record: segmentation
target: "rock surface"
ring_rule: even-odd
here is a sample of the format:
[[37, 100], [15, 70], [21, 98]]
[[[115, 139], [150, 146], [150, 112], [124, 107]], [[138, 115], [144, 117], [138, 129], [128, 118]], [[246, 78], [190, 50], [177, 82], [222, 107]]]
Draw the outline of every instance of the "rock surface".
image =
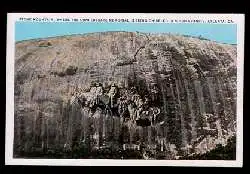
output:
[[[146, 159], [155, 159], [156, 153], [163, 153], [163, 159], [176, 159], [180, 156], [188, 154], [202, 154], [212, 149], [218, 144], [225, 144], [228, 138], [232, 137], [236, 131], [236, 65], [237, 61], [236, 46], [185, 36], [166, 34], [155, 34], [124, 32], [106, 32], [81, 35], [76, 35], [18, 42], [16, 43], [15, 62], [15, 121], [14, 156], [19, 157], [27, 156], [28, 153], [41, 152], [46, 155], [49, 151], [56, 152], [59, 148], [63, 151], [72, 151], [76, 144], [83, 143], [89, 151], [95, 148], [101, 149], [107, 146], [113, 149], [123, 149], [128, 146], [137, 150], [145, 149], [150, 151], [151, 157], [145, 155], [146, 151], [141, 152]], [[122, 97], [131, 87], [135, 87], [142, 98], [147, 95], [151, 101], [149, 105], [160, 109], [160, 114], [156, 124], [144, 127], [139, 126], [129, 121], [121, 121], [121, 114], [110, 112], [100, 107], [92, 111], [87, 107], [81, 105], [77, 102], [72, 101], [72, 93], [79, 92], [89, 92], [91, 84], [96, 82], [101, 83], [106, 93], [114, 82], [117, 86]], [[154, 88], [159, 91], [154, 94]]]

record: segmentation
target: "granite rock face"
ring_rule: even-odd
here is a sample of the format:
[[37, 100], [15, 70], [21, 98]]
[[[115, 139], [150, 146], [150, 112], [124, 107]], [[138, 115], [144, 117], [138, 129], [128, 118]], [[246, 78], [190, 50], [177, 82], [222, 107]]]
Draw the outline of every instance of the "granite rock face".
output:
[[[21, 157], [37, 152], [44, 154], [57, 151], [72, 151], [77, 144], [84, 144], [89, 152], [94, 149], [101, 149], [106, 147], [123, 151], [129, 148], [140, 151], [143, 159], [157, 159], [156, 154], [162, 153], [163, 159], [176, 159], [183, 155], [204, 153], [214, 148], [218, 144], [226, 145], [227, 139], [236, 134], [236, 65], [237, 61], [236, 46], [185, 36], [166, 34], [155, 34], [124, 32], [106, 32], [81, 35], [76, 35], [18, 42], [15, 49], [15, 129], [14, 144], [14, 156]], [[103, 93], [107, 97], [112, 84], [115, 84], [119, 94], [114, 99], [115, 109], [108, 109], [102, 106], [91, 107], [83, 101], [91, 89], [94, 83], [100, 83], [103, 87]], [[132, 98], [135, 93], [141, 98], [143, 103], [148, 98], [147, 109], [143, 106], [140, 113], [138, 105], [131, 109], [126, 102], [122, 105], [122, 99]], [[131, 119], [132, 111], [140, 116], [144, 113], [149, 113], [150, 118], [157, 112], [154, 123], [147, 125], [146, 123], [136, 124], [135, 120]], [[128, 112], [127, 116], [122, 112], [125, 108]], [[137, 92], [131, 94], [131, 87]], [[90, 94], [89, 101], [94, 98]]]

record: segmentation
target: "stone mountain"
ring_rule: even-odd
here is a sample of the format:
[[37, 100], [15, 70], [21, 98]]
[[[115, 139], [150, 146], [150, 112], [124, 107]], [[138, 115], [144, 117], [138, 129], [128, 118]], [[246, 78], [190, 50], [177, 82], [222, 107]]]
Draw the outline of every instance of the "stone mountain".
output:
[[[156, 154], [163, 153], [163, 159], [176, 159], [180, 156], [192, 154], [201, 154], [213, 149], [218, 144], [226, 145], [227, 139], [236, 134], [236, 67], [237, 56], [236, 46], [232, 45], [219, 43], [201, 38], [168, 34], [153, 34], [134, 32], [103, 32], [32, 40], [17, 42], [15, 48], [15, 116], [14, 156], [21, 157], [37, 152], [44, 154], [53, 153], [59, 149], [63, 151], [72, 151], [77, 144], [84, 144], [88, 152], [106, 147], [125, 151], [127, 147], [140, 150], [145, 149], [142, 153], [143, 159], [148, 150], [154, 160]], [[75, 93], [89, 93], [92, 83], [100, 83], [103, 87], [104, 93], [108, 93], [110, 87], [114, 82], [119, 90], [119, 96], [117, 100], [129, 92], [133, 86], [142, 99], [149, 98], [148, 108], [158, 108], [160, 112], [154, 125], [140, 126], [129, 121], [122, 121], [120, 112], [114, 112], [101, 107], [97, 107], [91, 110], [77, 101], [74, 105], [70, 101]], [[86, 154], [80, 157], [91, 158]]]

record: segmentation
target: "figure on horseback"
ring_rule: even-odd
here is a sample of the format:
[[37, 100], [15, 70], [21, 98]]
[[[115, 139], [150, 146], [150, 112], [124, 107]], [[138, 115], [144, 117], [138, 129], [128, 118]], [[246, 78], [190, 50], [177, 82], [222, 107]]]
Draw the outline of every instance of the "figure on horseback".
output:
[[117, 98], [118, 89], [116, 85], [115, 84], [114, 82], [111, 86], [111, 87], [108, 93], [110, 105], [111, 108], [113, 108], [115, 104], [116, 96]]
[[121, 96], [118, 101], [118, 114], [120, 115], [122, 123], [123, 122], [127, 119], [125, 118], [129, 118], [128, 102], [126, 96]]
[[96, 94], [95, 92], [96, 100], [96, 101], [97, 106], [100, 102], [100, 98], [103, 94], [103, 87], [101, 83], [97, 83], [96, 88]]
[[96, 100], [97, 96], [96, 94], [97, 86], [95, 83], [91, 85], [90, 91], [87, 97], [87, 101], [89, 101], [87, 103], [90, 108], [91, 108], [96, 104]]

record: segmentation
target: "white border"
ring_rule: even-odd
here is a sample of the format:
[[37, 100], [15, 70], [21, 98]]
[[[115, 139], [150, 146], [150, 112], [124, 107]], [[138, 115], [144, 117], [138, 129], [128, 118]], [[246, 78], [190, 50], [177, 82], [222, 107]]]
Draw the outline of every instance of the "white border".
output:
[[[122, 13], [108, 14], [107, 13], [103, 14], [93, 13], [89, 14], [71, 13], [8, 13], [7, 18], [7, 39], [6, 82], [6, 124], [5, 165], [42, 165], [65, 166], [189, 166], [224, 167], [242, 167], [243, 159], [243, 90], [244, 58], [244, 24], [245, 18], [244, 14], [141, 14], [137, 13], [127, 14]], [[33, 17], [31, 18], [40, 17], [59, 18], [63, 17], [68, 18], [76, 17], [93, 18], [114, 18], [140, 18], [147, 19], [151, 18], [172, 19], [201, 19], [206, 20], [211, 19], [215, 20], [226, 19], [232, 19], [237, 26], [237, 138], [236, 159], [235, 161], [213, 160], [130, 160], [86, 159], [14, 159], [13, 154], [14, 121], [14, 73], [15, 33], [15, 23], [20, 17]]]

